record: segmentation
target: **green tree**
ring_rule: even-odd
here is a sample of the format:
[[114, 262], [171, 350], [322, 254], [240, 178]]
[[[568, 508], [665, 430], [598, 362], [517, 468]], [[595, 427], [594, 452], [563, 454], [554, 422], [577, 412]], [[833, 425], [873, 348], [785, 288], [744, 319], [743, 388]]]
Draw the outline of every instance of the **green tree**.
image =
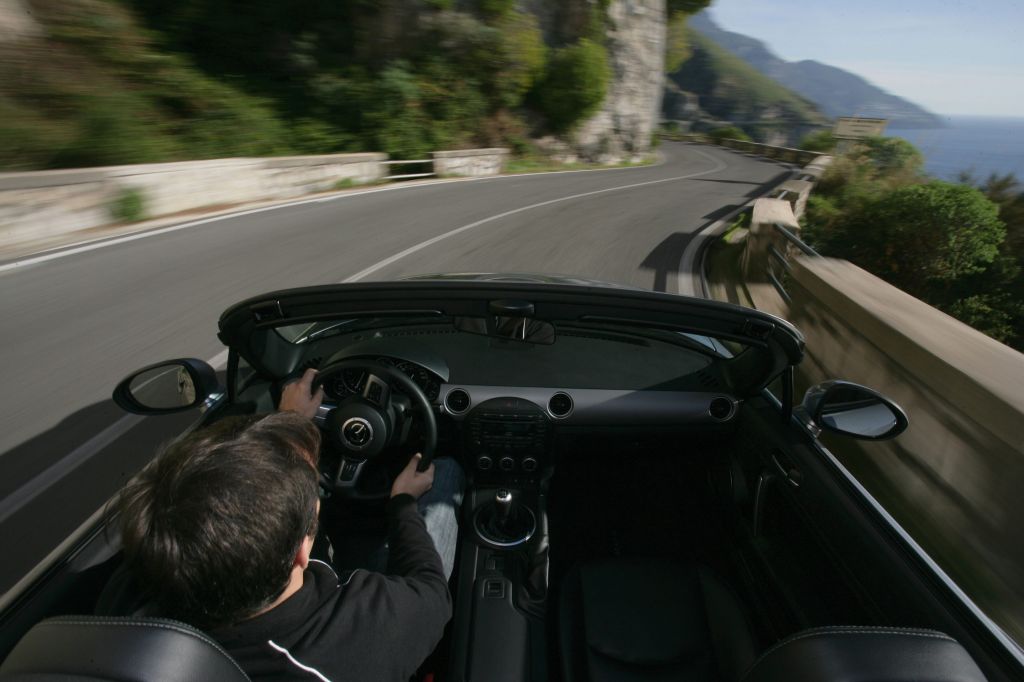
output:
[[709, 6], [713, 0], [668, 0], [667, 7], [670, 12], [679, 11], [689, 14], [693, 14], [702, 10]]
[[711, 139], [716, 143], [720, 143], [724, 140], [729, 139], [745, 141], [751, 141], [750, 136], [745, 133], [742, 129], [736, 126], [726, 126], [711, 130], [708, 134]]
[[865, 139], [858, 143], [857, 147], [858, 153], [871, 162], [877, 171], [884, 172], [900, 171], [918, 172], [923, 164], [923, 158], [920, 152], [909, 142], [901, 138], [877, 136]]
[[584, 37], [575, 44], [555, 51], [549, 62], [546, 75], [539, 87], [538, 100], [554, 131], [564, 132], [596, 111], [605, 97], [611, 73], [606, 50], [602, 45]]
[[820, 130], [804, 136], [798, 144], [798, 148], [809, 151], [826, 152], [831, 152], [836, 147], [836, 139], [830, 130]]
[[512, 108], [521, 104], [525, 95], [544, 75], [547, 51], [537, 20], [533, 15], [517, 11], [508, 14], [497, 24], [501, 35], [500, 44], [500, 65], [493, 79], [498, 105]]
[[911, 294], [927, 300], [935, 288], [948, 289], [959, 278], [984, 271], [995, 259], [1005, 235], [1005, 227], [998, 217], [998, 207], [975, 188], [933, 180], [929, 183], [897, 188], [859, 208], [822, 235], [823, 248], [829, 253], [843, 256]]
[[666, 29], [665, 72], [672, 73], [679, 69], [682, 65], [693, 54], [688, 38], [687, 23], [688, 13], [681, 11], [675, 11], [669, 17]]

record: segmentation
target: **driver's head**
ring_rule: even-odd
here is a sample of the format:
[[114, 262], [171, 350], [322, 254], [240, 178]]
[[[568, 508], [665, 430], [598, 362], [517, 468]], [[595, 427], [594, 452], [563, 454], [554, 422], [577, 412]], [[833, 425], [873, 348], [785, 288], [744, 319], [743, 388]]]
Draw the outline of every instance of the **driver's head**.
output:
[[317, 520], [319, 431], [309, 420], [289, 411], [268, 416], [227, 418], [166, 447], [121, 493], [117, 503], [125, 560], [159, 605], [162, 614], [205, 628], [235, 623], [262, 611], [284, 592], [303, 547], [307, 537], [315, 534]]

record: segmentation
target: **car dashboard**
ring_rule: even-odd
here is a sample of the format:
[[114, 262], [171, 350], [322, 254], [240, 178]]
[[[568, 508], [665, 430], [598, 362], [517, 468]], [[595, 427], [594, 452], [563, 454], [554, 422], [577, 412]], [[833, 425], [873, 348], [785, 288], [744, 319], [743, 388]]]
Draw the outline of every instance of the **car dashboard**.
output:
[[[465, 465], [479, 477], [503, 480], [538, 476], [549, 463], [559, 435], [616, 434], [624, 435], [662, 431], [716, 432], [730, 430], [740, 407], [740, 400], [729, 392], [716, 358], [687, 347], [642, 337], [587, 331], [562, 332], [554, 345], [532, 345], [461, 332], [444, 325], [424, 325], [339, 335], [318, 341], [305, 351], [300, 367], [322, 369], [342, 360], [362, 359], [396, 368], [415, 382], [434, 407], [446, 450], [458, 450]], [[367, 372], [354, 368], [337, 374], [324, 385], [325, 398], [315, 421], [324, 426], [328, 413], [344, 400], [363, 391]]]

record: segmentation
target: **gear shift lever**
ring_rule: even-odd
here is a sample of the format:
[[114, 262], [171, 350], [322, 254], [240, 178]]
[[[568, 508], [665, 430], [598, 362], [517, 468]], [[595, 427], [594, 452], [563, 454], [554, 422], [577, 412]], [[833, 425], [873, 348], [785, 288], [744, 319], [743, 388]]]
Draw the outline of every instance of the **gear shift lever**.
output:
[[515, 547], [527, 542], [533, 535], [537, 527], [536, 516], [528, 506], [521, 503], [509, 488], [499, 488], [493, 499], [480, 505], [474, 514], [474, 526], [479, 536], [492, 543], [505, 547]]
[[513, 504], [513, 497], [511, 491], [507, 489], [499, 489], [496, 493], [495, 497], [496, 513], [496, 521], [498, 528], [503, 530], [507, 528], [511, 515]]

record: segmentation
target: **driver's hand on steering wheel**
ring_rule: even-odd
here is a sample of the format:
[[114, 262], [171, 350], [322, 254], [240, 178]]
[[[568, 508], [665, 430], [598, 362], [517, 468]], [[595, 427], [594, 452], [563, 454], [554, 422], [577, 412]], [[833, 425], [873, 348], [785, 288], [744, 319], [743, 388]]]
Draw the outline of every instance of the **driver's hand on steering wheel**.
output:
[[324, 397], [324, 390], [322, 386], [318, 387], [316, 393], [312, 393], [312, 385], [317, 373], [315, 369], [309, 368], [304, 373], [302, 377], [287, 384], [283, 389], [278, 408], [279, 411], [293, 411], [308, 418], [313, 418], [321, 404]]
[[424, 472], [418, 471], [418, 466], [422, 458], [421, 453], [416, 453], [398, 476], [394, 480], [391, 490], [391, 498], [405, 493], [417, 499], [432, 488], [435, 468], [432, 462]]

